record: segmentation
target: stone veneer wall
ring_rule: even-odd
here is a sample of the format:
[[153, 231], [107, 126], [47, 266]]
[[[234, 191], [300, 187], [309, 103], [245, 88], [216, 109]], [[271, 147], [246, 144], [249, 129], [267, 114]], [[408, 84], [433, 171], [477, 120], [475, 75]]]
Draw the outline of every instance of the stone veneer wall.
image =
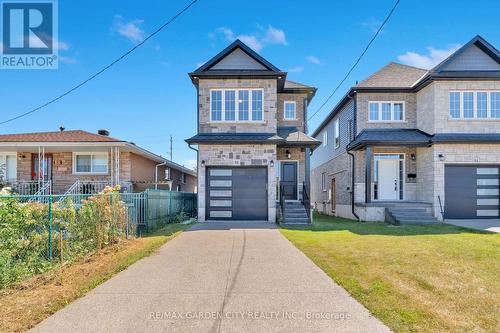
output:
[[[278, 126], [295, 126], [299, 130], [305, 133], [305, 122], [304, 118], [305, 110], [305, 99], [307, 98], [307, 94], [285, 93], [279, 93], [278, 95], [277, 112]], [[296, 102], [296, 120], [284, 120], [284, 101], [292, 101]]]
[[[416, 97], [414, 93], [356, 93], [357, 103], [357, 133], [360, 133], [364, 128], [416, 128], [417, 124]], [[393, 102], [401, 101], [405, 102], [405, 121], [401, 122], [389, 122], [385, 121], [369, 122], [369, 102], [371, 101], [395, 101]]]
[[500, 133], [500, 120], [458, 120], [449, 118], [449, 92], [455, 90], [464, 91], [491, 90], [500, 91], [500, 81], [439, 81], [432, 83], [434, 86], [434, 96], [435, 116], [434, 129], [435, 133]]
[[[275, 222], [276, 218], [276, 206], [275, 202], [276, 194], [276, 172], [275, 167], [270, 167], [270, 161], [277, 161], [277, 150], [275, 145], [266, 144], [264, 145], [255, 144], [253, 145], [199, 145], [198, 172], [198, 220], [202, 222], [206, 220], [205, 212], [206, 204], [206, 167], [215, 166], [267, 166], [268, 174], [268, 222]], [[205, 166], [202, 166], [201, 161], [205, 161]]]
[[[199, 82], [199, 133], [254, 133], [258, 132], [265, 133], [276, 133], [277, 129], [277, 79], [200, 79]], [[263, 111], [263, 122], [254, 122], [250, 121], [244, 122], [210, 122], [210, 89], [229, 89], [232, 88], [261, 88], [264, 90]]]

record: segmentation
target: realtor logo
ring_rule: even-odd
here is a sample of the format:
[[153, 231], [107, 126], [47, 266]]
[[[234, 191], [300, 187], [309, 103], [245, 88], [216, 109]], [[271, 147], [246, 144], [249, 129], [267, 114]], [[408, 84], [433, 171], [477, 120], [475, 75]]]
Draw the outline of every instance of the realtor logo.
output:
[[58, 68], [57, 55], [57, 20], [56, 3], [53, 1], [14, 1], [3, 1], [1, 4], [1, 30], [2, 42], [0, 50], [1, 59], [0, 66], [3, 69], [54, 69]]

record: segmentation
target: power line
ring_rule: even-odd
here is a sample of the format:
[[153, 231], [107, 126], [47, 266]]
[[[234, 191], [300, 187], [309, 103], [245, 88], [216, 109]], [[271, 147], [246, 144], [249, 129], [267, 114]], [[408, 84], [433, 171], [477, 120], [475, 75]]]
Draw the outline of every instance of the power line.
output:
[[31, 114], [40, 110], [59, 100], [68, 95], [89, 82], [125, 58], [161, 31], [176, 19], [187, 11], [190, 7], [194, 5], [198, 0], [192, 0], [189, 4], [176, 14], [169, 20], [162, 25], [140, 42], [109, 64], [85, 80], [76, 85], [60, 95], [37, 107], [28, 111], [6, 120], [0, 122], [0, 125], [13, 121]]
[[333, 96], [355, 68], [359, 63], [374, 41], [393, 13], [400, 2], [400, 0], [397, 0], [388, 14], [374, 35], [356, 61], [352, 66], [344, 77], [324, 102], [307, 120], [311, 120], [328, 102]]

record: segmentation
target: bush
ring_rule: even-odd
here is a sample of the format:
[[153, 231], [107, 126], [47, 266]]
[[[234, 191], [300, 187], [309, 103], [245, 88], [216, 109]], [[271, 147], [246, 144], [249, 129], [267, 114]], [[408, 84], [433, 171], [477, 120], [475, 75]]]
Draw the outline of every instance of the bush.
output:
[[[108, 187], [100, 194], [83, 201], [81, 207], [77, 207], [70, 199], [52, 204], [52, 256], [57, 257], [61, 252], [59, 240], [62, 232], [66, 235], [63, 244], [64, 259], [71, 260], [80, 256], [119, 242], [126, 235], [127, 221], [126, 209], [119, 196], [118, 189]], [[0, 289], [24, 278], [44, 271], [54, 264], [50, 261], [49, 244], [49, 209], [47, 204], [33, 203], [24, 203], [12, 198], [0, 199]]]

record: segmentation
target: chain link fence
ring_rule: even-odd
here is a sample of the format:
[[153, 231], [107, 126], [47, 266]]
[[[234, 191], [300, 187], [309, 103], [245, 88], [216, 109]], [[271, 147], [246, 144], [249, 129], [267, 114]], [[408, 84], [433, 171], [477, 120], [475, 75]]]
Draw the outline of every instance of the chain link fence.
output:
[[23, 196], [9, 195], [0, 197], [0, 289], [23, 278], [45, 271], [56, 263], [70, 261], [81, 256], [118, 243], [125, 239], [138, 236], [147, 231], [155, 229], [165, 224], [182, 219], [196, 216], [196, 194], [158, 190], [135, 193], [120, 193], [110, 189], [96, 195], [75, 194], [69, 195]]

